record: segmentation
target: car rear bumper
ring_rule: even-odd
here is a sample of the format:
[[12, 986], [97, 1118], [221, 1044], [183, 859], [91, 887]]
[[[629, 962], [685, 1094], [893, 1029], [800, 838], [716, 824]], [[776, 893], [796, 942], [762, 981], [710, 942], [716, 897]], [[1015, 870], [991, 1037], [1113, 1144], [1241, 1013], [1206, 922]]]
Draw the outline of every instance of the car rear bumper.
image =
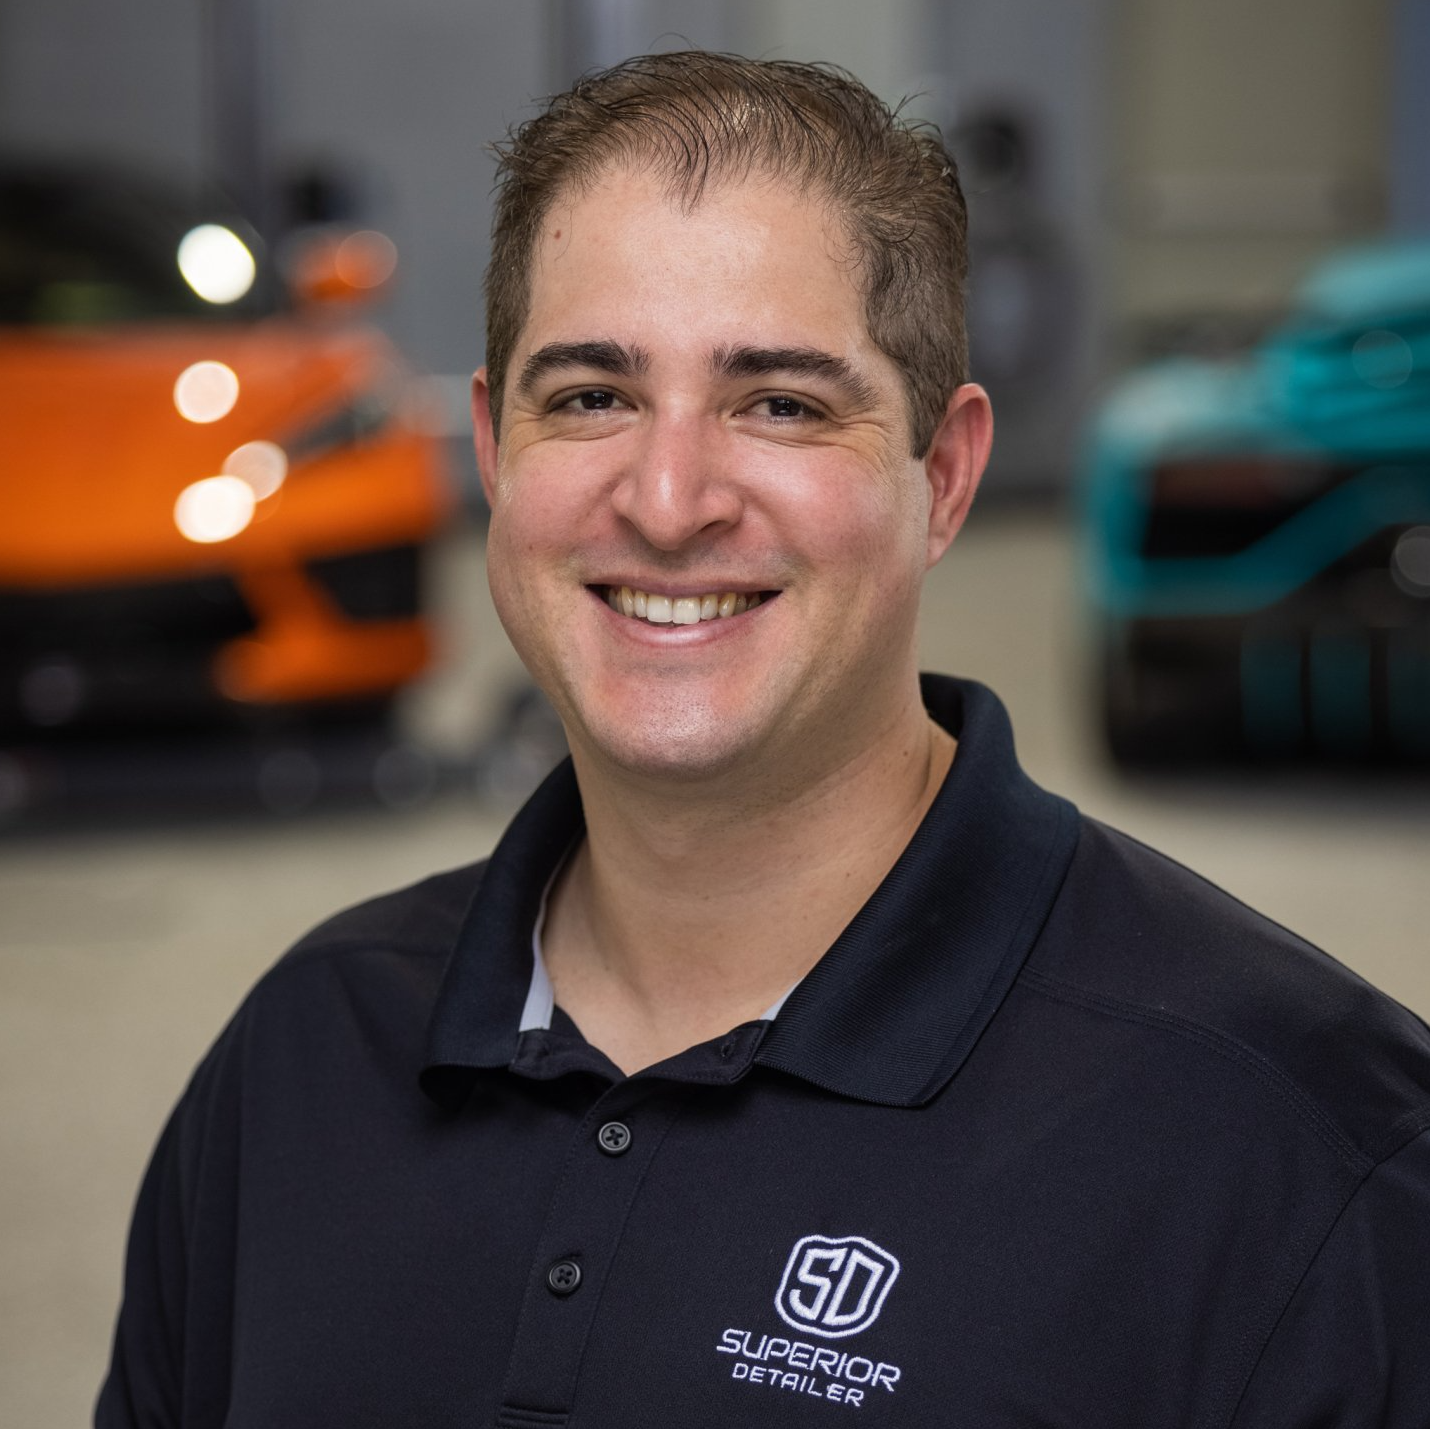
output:
[[1344, 618], [1306, 620], [1284, 611], [1254, 618], [1144, 619], [1110, 623], [1105, 632], [1104, 698], [1109, 728], [1120, 732], [1129, 755], [1168, 761], [1234, 756], [1364, 762], [1430, 762], [1430, 621], [1388, 627], [1354, 623]]

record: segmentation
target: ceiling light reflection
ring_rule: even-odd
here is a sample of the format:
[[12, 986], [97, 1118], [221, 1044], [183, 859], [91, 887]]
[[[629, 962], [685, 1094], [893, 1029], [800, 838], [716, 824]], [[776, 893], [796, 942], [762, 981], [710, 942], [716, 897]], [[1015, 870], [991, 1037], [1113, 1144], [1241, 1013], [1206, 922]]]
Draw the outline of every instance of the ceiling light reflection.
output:
[[1391, 570], [1397, 585], [1408, 594], [1421, 598], [1430, 597], [1430, 526], [1418, 526], [1405, 531], [1400, 537], [1392, 553]]
[[1415, 362], [1412, 348], [1399, 333], [1384, 329], [1377, 329], [1364, 333], [1354, 344], [1351, 354], [1352, 366], [1357, 376], [1368, 385], [1380, 389], [1391, 389], [1403, 385], [1413, 373]]
[[364, 230], [347, 235], [338, 246], [335, 258], [335, 264], [339, 277], [352, 288], [369, 289], [379, 287], [390, 278], [397, 265], [397, 249], [392, 240], [384, 234], [375, 230]]
[[241, 479], [251, 488], [257, 501], [274, 495], [284, 483], [288, 469], [288, 458], [282, 447], [272, 441], [256, 440], [244, 444], [229, 454], [222, 464], [223, 472]]
[[205, 224], [190, 230], [179, 243], [176, 259], [182, 276], [198, 296], [213, 304], [229, 304], [241, 298], [252, 288], [256, 274], [256, 265], [252, 253], [237, 235], [223, 225]]
[[240, 388], [238, 378], [231, 368], [219, 361], [201, 361], [185, 369], [176, 380], [173, 395], [175, 405], [181, 416], [192, 422], [203, 424], [219, 421], [232, 410], [238, 399]]
[[190, 485], [179, 496], [174, 507], [174, 520], [181, 534], [194, 543], [211, 544], [230, 539], [246, 528], [252, 521], [257, 498], [248, 483], [237, 476], [223, 475], [203, 479]]

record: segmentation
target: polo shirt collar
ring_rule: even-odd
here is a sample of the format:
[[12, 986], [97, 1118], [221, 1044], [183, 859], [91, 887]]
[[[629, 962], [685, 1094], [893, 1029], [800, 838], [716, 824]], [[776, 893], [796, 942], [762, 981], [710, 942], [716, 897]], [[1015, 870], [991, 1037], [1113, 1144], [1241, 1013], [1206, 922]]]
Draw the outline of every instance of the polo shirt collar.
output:
[[458, 933], [429, 1024], [426, 1064], [421, 1077], [423, 1089], [436, 1100], [446, 1105], [463, 1099], [475, 1070], [510, 1066], [516, 1058], [533, 991], [533, 935], [551, 878], [584, 829], [584, 814], [570, 758], [556, 767], [517, 814], [492, 853]]
[[[957, 1071], [1008, 991], [1037, 936], [1073, 856], [1078, 820], [1073, 806], [1036, 786], [1018, 767], [1008, 715], [991, 691], [974, 682], [925, 675], [921, 688], [928, 713], [960, 740], [957, 757], [918, 830], [882, 884], [757, 1036], [743, 1038], [754, 1062], [851, 1098], [892, 1106], [918, 1106], [930, 1100]], [[532, 935], [550, 876], [585, 829], [579, 792], [569, 759], [553, 772], [515, 818], [495, 850], [459, 933], [431, 1020], [423, 1089], [444, 1104], [462, 1099], [478, 1069], [512, 1066], [519, 1055], [522, 1022], [533, 983]]]

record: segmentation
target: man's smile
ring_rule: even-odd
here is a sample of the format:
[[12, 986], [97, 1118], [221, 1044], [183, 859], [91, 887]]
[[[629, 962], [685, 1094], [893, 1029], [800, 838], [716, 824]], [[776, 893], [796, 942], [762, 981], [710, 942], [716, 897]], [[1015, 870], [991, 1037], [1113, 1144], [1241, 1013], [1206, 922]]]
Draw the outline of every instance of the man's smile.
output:
[[720, 590], [695, 595], [681, 594], [675, 595], [636, 588], [622, 584], [590, 587], [617, 613], [653, 625], [687, 626], [741, 615], [778, 595], [778, 591], [739, 592]]

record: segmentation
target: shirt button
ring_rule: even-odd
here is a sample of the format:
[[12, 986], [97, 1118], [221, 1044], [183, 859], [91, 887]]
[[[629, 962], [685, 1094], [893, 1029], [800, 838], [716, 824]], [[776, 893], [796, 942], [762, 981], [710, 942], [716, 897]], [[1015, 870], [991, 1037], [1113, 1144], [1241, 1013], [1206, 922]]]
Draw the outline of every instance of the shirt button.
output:
[[580, 1285], [582, 1274], [580, 1267], [574, 1260], [563, 1259], [552, 1263], [547, 1274], [547, 1284], [553, 1294], [564, 1297], [573, 1293]]
[[600, 1149], [609, 1155], [619, 1156], [629, 1149], [633, 1136], [626, 1125], [617, 1121], [612, 1121], [601, 1126], [597, 1138]]

